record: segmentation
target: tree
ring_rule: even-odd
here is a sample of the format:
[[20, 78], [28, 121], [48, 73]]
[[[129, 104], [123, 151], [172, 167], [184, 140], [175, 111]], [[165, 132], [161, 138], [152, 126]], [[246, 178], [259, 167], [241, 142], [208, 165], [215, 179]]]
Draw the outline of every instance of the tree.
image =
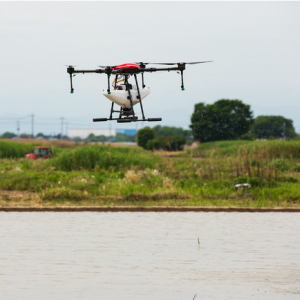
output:
[[162, 126], [158, 125], [154, 127], [153, 128], [156, 137], [161, 136], [169, 137], [170, 136], [181, 136], [185, 137], [188, 142], [192, 143], [193, 139], [194, 141], [192, 130], [186, 130], [180, 127], [176, 127]]
[[30, 139], [31, 137], [32, 136], [24, 133], [22, 133], [21, 135], [20, 133], [20, 138], [25, 139]]
[[17, 137], [17, 135], [11, 132], [5, 132], [2, 136], [2, 138], [5, 138], [10, 139], [16, 137]]
[[36, 136], [36, 138], [44, 139], [48, 139], [50, 137], [45, 135], [41, 132], [39, 132]]
[[147, 142], [152, 139], [154, 139], [155, 135], [154, 130], [149, 127], [145, 127], [145, 128], [139, 130], [137, 134], [137, 141], [138, 145], [144, 148], [145, 149], [147, 149]]
[[261, 139], [274, 138], [292, 138], [296, 137], [295, 129], [294, 129], [292, 120], [284, 118], [283, 116], [258, 116], [255, 120], [251, 130], [256, 136], [256, 137]]
[[253, 114], [250, 109], [250, 105], [244, 104], [242, 101], [238, 100], [221, 99], [212, 104], [199, 103], [195, 105], [194, 113], [192, 114], [190, 127], [193, 132], [194, 138], [202, 142], [239, 139], [241, 136], [249, 131], [253, 122]]
[[155, 131], [155, 136], [176, 136], [174, 135], [180, 136], [184, 136], [184, 129], [179, 127], [173, 127], [157, 125], [158, 126], [153, 127], [154, 133]]

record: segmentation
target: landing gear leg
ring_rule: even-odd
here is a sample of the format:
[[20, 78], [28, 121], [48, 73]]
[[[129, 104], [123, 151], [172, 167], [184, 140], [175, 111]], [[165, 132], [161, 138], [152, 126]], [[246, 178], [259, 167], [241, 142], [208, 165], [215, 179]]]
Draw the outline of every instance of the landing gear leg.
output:
[[138, 97], [140, 104], [142, 115], [143, 120], [145, 120], [144, 112], [143, 110], [142, 101], [139, 88], [136, 74], [134, 74], [135, 79], [138, 93]]
[[108, 119], [112, 120], [112, 115], [114, 111], [113, 112], [114, 103], [113, 101], [111, 107], [110, 118]]

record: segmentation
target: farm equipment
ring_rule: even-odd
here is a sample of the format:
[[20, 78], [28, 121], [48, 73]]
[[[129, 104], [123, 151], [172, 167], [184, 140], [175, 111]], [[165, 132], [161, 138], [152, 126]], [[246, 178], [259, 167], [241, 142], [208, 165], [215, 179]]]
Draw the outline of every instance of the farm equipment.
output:
[[35, 159], [42, 158], [47, 159], [53, 156], [52, 155], [51, 149], [50, 147], [42, 146], [36, 146], [34, 147], [33, 148], [33, 152], [25, 155], [25, 158], [31, 159]]

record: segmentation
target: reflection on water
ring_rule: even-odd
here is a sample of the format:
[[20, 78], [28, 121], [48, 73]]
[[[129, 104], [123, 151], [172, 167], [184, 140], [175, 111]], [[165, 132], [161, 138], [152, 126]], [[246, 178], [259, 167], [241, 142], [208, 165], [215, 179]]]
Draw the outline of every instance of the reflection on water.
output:
[[156, 213], [132, 213], [128, 212], [112, 213], [83, 212], [65, 213], [34, 213], [0, 212], [0, 299], [113, 299], [131, 300], [176, 299], [192, 300], [197, 292], [197, 299], [300, 299], [300, 253], [299, 214], [295, 213]]

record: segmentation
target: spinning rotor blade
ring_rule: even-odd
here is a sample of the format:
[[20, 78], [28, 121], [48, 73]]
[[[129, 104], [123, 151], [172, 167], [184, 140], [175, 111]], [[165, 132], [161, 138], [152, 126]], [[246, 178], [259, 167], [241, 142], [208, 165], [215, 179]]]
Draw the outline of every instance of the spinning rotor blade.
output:
[[189, 62], [184, 64], [196, 64], [203, 63], [214, 62], [212, 61], [203, 61], [199, 62]]
[[73, 68], [78, 65], [63, 65], [65, 66]]
[[197, 64], [202, 63], [213, 62], [211, 61], [203, 61], [199, 62], [187, 62], [171, 63], [149, 63], [152, 64], [167, 65], [171, 65], [186, 64]]
[[105, 69], [108, 68], [115, 68], [117, 66], [97, 66]]
[[134, 62], [134, 64], [138, 64], [139, 66], [144, 67], [150, 63], [147, 62]]

